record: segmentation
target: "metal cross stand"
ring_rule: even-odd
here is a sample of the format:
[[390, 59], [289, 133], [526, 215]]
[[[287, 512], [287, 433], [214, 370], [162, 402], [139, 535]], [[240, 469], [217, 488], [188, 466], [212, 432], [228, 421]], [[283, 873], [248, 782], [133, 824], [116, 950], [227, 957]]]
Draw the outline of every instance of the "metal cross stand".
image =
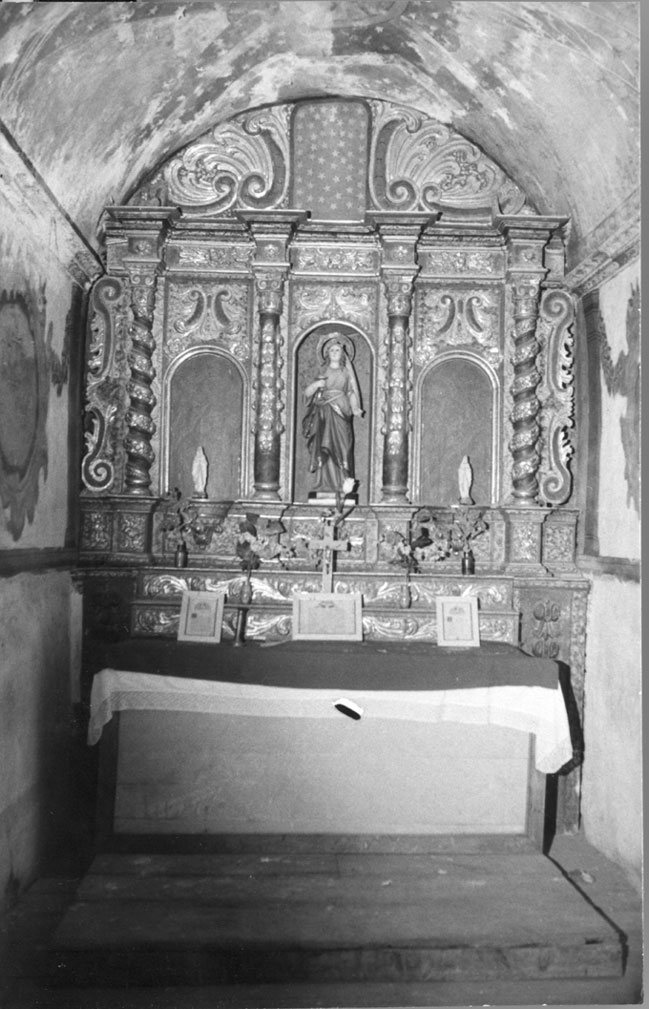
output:
[[338, 521], [334, 519], [328, 519], [322, 538], [309, 540], [309, 550], [322, 550], [322, 583], [321, 592], [328, 593], [333, 593], [333, 573], [336, 553], [347, 549], [347, 542], [336, 539]]

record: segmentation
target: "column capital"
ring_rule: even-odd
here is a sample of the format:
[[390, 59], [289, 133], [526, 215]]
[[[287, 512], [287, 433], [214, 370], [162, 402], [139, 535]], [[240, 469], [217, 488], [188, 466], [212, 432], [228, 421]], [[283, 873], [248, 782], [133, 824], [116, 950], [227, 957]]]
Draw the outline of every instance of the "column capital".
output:
[[281, 315], [283, 308], [283, 298], [284, 286], [287, 275], [287, 270], [283, 265], [273, 270], [253, 268], [256, 289], [258, 297], [258, 310], [261, 315], [266, 314]]
[[382, 240], [391, 240], [408, 239], [416, 241], [422, 234], [425, 228], [436, 222], [441, 217], [441, 212], [416, 212], [404, 213], [396, 211], [368, 211], [365, 215], [365, 222], [375, 229]]
[[163, 248], [167, 232], [171, 226], [180, 216], [181, 212], [178, 208], [168, 207], [147, 207], [111, 206], [106, 208], [106, 219], [104, 223], [104, 234], [107, 251], [107, 272], [126, 271], [130, 275], [155, 274], [162, 268]]
[[[558, 236], [558, 231], [566, 225], [568, 218], [557, 217], [523, 216], [497, 216], [494, 222], [505, 239], [507, 254], [507, 272], [510, 279], [515, 280], [518, 274], [528, 275], [533, 274], [542, 279], [556, 268], [556, 259], [553, 263], [551, 254], [548, 261], [545, 248]], [[554, 241], [552, 252], [557, 248]]]
[[410, 268], [414, 277], [419, 268], [417, 264], [417, 245], [426, 227], [436, 221], [440, 214], [420, 213], [367, 212], [364, 220], [373, 227], [378, 234], [382, 252], [382, 260], [381, 269], [382, 273], [390, 271], [403, 272]]
[[400, 316], [410, 317], [412, 307], [412, 297], [414, 280], [418, 270], [393, 272], [383, 269], [382, 276], [388, 303], [388, 313], [389, 317]]
[[255, 253], [252, 268], [259, 267], [265, 268], [274, 267], [289, 268], [288, 249], [290, 241], [297, 228], [310, 217], [310, 211], [294, 210], [274, 210], [270, 211], [238, 211], [237, 216], [247, 227], [255, 243]]

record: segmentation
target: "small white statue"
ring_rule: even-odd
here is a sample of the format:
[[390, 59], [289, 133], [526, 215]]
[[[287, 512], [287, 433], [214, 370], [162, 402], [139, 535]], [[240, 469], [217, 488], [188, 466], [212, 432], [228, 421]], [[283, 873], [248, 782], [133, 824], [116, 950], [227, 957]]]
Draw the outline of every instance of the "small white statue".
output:
[[470, 493], [473, 480], [473, 473], [468, 456], [465, 455], [462, 460], [458, 472], [459, 488], [460, 494], [459, 503], [462, 505], [470, 505], [475, 504]]
[[207, 498], [206, 490], [208, 470], [208, 461], [202, 446], [198, 446], [192, 465], [192, 477], [194, 484], [194, 497], [201, 498]]

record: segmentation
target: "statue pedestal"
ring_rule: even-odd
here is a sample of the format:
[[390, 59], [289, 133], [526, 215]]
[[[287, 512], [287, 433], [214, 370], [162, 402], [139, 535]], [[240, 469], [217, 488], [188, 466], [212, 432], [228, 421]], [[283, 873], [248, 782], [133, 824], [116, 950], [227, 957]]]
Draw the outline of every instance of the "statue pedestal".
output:
[[[329, 492], [310, 492], [308, 495], [308, 503], [313, 504], [329, 506], [337, 506], [337, 501], [335, 493]], [[351, 494], [345, 496], [342, 501], [342, 508], [355, 506], [358, 504], [358, 494]]]

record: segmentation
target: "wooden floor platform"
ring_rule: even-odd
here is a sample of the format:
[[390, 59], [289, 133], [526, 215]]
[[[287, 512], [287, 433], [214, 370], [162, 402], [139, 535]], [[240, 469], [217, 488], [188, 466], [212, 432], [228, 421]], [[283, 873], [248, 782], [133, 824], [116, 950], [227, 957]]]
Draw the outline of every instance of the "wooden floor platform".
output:
[[406, 982], [497, 979], [617, 977], [623, 973], [623, 938], [615, 927], [584, 898], [552, 861], [537, 853], [499, 854], [243, 854], [199, 855], [104, 854], [97, 857], [52, 939], [51, 964], [59, 985], [102, 986], [245, 984], [277, 982]]

